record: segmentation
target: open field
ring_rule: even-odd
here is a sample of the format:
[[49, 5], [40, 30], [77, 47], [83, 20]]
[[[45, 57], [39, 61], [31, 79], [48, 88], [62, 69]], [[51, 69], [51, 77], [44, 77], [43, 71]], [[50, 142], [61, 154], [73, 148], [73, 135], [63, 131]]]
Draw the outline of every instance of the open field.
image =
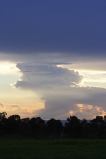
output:
[[80, 159], [78, 158], [85, 159], [106, 159], [106, 140], [55, 140], [51, 141], [47, 140], [42, 140], [37, 141], [33, 139], [0, 139], [0, 159]]

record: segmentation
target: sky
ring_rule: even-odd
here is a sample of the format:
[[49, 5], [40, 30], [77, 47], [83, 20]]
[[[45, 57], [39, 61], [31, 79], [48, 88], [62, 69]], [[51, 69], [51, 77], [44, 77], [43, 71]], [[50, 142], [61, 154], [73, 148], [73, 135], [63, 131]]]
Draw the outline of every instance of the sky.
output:
[[55, 0], [15, 0], [1, 0], [0, 3], [0, 112], [6, 111], [9, 115], [14, 114], [18, 114], [22, 117], [31, 117], [40, 116], [45, 119], [53, 118], [64, 119], [71, 115], [75, 115], [81, 118], [91, 119], [98, 115], [106, 115], [106, 19], [105, 21], [106, 13], [106, 1], [104, 0]]

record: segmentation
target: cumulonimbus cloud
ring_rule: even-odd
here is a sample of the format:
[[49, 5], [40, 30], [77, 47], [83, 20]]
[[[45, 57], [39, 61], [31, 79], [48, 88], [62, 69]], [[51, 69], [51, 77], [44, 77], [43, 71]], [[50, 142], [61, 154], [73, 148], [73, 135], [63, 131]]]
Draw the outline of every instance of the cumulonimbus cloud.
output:
[[[16, 83], [16, 87], [19, 87], [25, 89], [30, 89], [38, 93], [44, 100], [45, 98], [45, 109], [35, 112], [38, 115], [40, 115], [45, 118], [55, 117], [58, 118], [65, 118], [68, 114], [69, 116], [69, 112], [75, 108], [77, 104], [90, 105], [101, 107], [103, 107], [103, 109], [105, 109], [106, 97], [105, 99], [106, 93], [106, 89], [89, 87], [82, 88], [84, 87], [78, 87], [78, 85], [81, 81], [82, 77], [76, 72], [73, 70], [69, 70], [62, 68], [57, 67], [56, 65], [48, 64], [30, 64], [32, 63], [27, 64], [23, 63], [24, 64], [18, 64], [17, 67], [22, 71], [23, 75], [22, 79]], [[84, 111], [82, 116], [86, 115], [85, 111]], [[99, 110], [97, 109], [92, 109], [91, 111], [92, 113], [92, 110]], [[81, 116], [81, 114], [79, 111], [79, 115]], [[93, 114], [89, 116], [95, 115], [94, 114], [90, 113]], [[78, 115], [78, 110], [77, 113]]]

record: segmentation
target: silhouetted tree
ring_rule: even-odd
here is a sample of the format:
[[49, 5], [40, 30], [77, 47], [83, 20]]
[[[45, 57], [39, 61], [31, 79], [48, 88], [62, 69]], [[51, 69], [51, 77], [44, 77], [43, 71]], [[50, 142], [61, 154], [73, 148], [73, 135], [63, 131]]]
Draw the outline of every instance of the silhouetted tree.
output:
[[6, 117], [7, 113], [5, 112], [1, 112], [0, 115], [0, 134], [4, 134], [6, 131], [6, 124], [7, 118]]
[[79, 119], [75, 116], [70, 116], [67, 120], [66, 124], [65, 125], [65, 132], [66, 136], [71, 137], [77, 137], [81, 136], [81, 124]]
[[31, 136], [31, 132], [30, 123], [30, 119], [28, 118], [23, 118], [22, 120], [21, 118], [20, 131], [20, 132], [22, 136], [27, 136], [25, 137], [30, 136]]
[[7, 128], [9, 133], [19, 133], [20, 131], [20, 126], [21, 120], [19, 115], [12, 115], [8, 117]]
[[7, 118], [7, 114], [5, 112], [1, 112], [0, 115], [0, 136], [6, 135], [10, 136], [11, 135], [13, 136], [20, 135], [24, 137], [26, 136], [26, 137], [45, 138], [66, 138], [64, 137], [73, 138], [106, 138], [106, 116], [104, 116], [104, 118], [101, 116], [96, 116], [96, 118], [89, 120], [84, 119], [82, 120], [79, 119], [75, 116], [70, 116], [66, 121], [64, 126], [60, 120], [52, 119], [46, 121], [39, 117], [33, 118], [25, 118], [21, 119], [19, 115], [12, 115]]
[[96, 116], [96, 118], [92, 120], [91, 121], [91, 128], [93, 137], [99, 137], [100, 138], [104, 136], [104, 132], [105, 124], [104, 120], [102, 116]]
[[0, 121], [2, 121], [6, 119], [6, 117], [7, 113], [5, 112], [1, 112], [0, 115]]
[[50, 137], [58, 137], [62, 136], [63, 130], [63, 126], [60, 120], [53, 119], [49, 119], [51, 120], [47, 121], [46, 127], [47, 135]]
[[35, 117], [37, 118], [32, 118], [29, 123], [30, 123], [31, 131], [32, 135], [36, 137], [41, 137], [45, 135], [45, 121], [39, 117]]

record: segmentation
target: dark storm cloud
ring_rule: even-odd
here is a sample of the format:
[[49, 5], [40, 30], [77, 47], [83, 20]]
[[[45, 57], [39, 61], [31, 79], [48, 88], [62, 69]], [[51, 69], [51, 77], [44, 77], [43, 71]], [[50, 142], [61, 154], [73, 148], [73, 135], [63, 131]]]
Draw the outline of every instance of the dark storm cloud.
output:
[[11, 0], [1, 0], [0, 3], [0, 51], [5, 52], [27, 53], [34, 52], [48, 52], [52, 53], [55, 52], [64, 52], [62, 53], [75, 52], [85, 54], [89, 53], [89, 55], [93, 55], [97, 54], [102, 53], [101, 55], [105, 56], [106, 46], [106, 19], [105, 21], [106, 15], [106, 0], [91, 0], [87, 1], [83, 0], [52, 0], [54, 1], [46, 0], [17, 0], [19, 1]]

